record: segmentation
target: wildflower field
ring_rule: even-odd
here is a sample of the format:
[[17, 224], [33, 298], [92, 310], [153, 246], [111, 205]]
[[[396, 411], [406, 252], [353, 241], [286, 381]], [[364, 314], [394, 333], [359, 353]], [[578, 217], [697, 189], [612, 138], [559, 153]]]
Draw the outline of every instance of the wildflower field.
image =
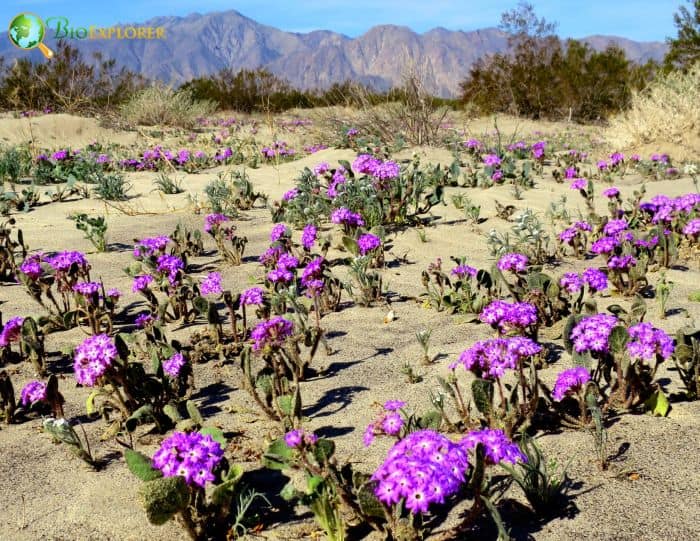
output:
[[700, 159], [674, 146], [614, 148], [600, 128], [495, 118], [467, 120], [455, 113], [443, 119], [430, 147], [383, 139], [356, 127], [351, 116], [329, 129], [316, 118], [211, 115], [187, 130], [154, 126], [122, 131], [50, 111], [0, 118], [0, 331], [0, 539], [497, 539], [697, 539], [700, 354]]

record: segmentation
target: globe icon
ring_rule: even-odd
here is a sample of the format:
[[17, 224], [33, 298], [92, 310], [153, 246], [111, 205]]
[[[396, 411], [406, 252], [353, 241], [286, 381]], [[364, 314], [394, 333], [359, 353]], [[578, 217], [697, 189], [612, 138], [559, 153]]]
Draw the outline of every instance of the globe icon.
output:
[[9, 26], [8, 34], [11, 42], [16, 46], [24, 50], [32, 49], [40, 45], [44, 37], [45, 31], [43, 21], [36, 15], [29, 13], [21, 13], [13, 18]]

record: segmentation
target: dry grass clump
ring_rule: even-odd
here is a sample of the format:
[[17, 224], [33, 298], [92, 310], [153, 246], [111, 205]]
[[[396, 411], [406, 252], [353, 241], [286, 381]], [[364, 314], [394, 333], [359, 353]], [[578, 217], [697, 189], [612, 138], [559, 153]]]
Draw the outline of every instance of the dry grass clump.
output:
[[606, 135], [609, 142], [620, 149], [650, 144], [674, 143], [690, 151], [700, 149], [700, 63], [696, 65], [686, 73], [672, 72], [657, 79], [644, 90], [634, 93], [629, 110], [611, 119]]
[[189, 128], [194, 126], [198, 118], [205, 117], [212, 114], [216, 109], [216, 104], [211, 101], [202, 101], [193, 99], [191, 91], [185, 90], [175, 90], [171, 87], [161, 84], [154, 84], [138, 93], [120, 108], [121, 117], [127, 122], [133, 125], [154, 125], [173, 126]]
[[399, 136], [407, 143], [413, 145], [435, 145], [441, 142], [441, 126], [448, 116], [450, 109], [431, 95], [427, 88], [424, 75], [414, 67], [410, 67], [405, 70], [401, 87], [379, 99], [376, 93], [363, 85], [351, 85], [345, 98], [346, 107], [337, 106], [324, 108], [319, 111], [320, 123], [325, 128], [331, 129], [340, 125], [350, 125], [366, 135], [373, 135], [383, 141], [394, 141]]

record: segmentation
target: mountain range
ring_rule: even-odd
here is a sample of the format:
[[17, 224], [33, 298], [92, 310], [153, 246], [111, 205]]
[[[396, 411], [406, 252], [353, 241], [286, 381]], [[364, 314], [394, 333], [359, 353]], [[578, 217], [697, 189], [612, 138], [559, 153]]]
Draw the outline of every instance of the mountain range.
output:
[[[483, 55], [506, 51], [507, 35], [494, 27], [472, 31], [454, 31], [438, 28], [419, 34], [406, 27], [390, 25], [375, 26], [356, 38], [326, 30], [298, 33], [284, 31], [261, 24], [235, 11], [191, 15], [184, 17], [155, 17], [138, 25], [165, 27], [165, 40], [70, 40], [85, 54], [101, 51], [106, 58], [115, 59], [117, 63], [152, 79], [159, 79], [171, 84], [179, 84], [195, 77], [210, 75], [226, 67], [234, 69], [264, 67], [299, 88], [324, 88], [347, 79], [369, 84], [378, 89], [386, 89], [400, 82], [407, 63], [411, 62], [422, 72], [429, 88], [434, 94], [449, 97], [457, 94], [460, 81], [466, 77], [472, 64]], [[663, 58], [667, 45], [661, 42], [639, 42], [620, 37], [595, 35], [581, 39], [599, 51], [612, 42], [624, 49], [628, 57], [637, 62]], [[16, 49], [8, 40], [0, 40], [0, 55], [10, 60], [28, 54], [39, 62], [42, 58], [38, 51], [27, 52]], [[44, 40], [49, 47], [56, 42], [51, 36]]]

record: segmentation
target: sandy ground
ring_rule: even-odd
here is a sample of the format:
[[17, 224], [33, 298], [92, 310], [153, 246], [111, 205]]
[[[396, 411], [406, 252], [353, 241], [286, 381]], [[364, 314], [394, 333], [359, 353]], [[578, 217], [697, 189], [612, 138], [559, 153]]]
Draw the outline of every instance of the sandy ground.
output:
[[[700, 499], [700, 470], [696, 442], [700, 440], [700, 403], [678, 403], [667, 419], [634, 414], [623, 416], [609, 427], [611, 453], [621, 451], [608, 472], [600, 473], [594, 463], [593, 438], [587, 433], [566, 430], [541, 439], [545, 451], [560, 463], [570, 463], [569, 473], [576, 483], [570, 514], [541, 525], [515, 512], [510, 520], [515, 538], [545, 540], [688, 540], [698, 538], [697, 503]], [[331, 334], [332, 355], [319, 354], [313, 363], [320, 375], [303, 384], [302, 391], [309, 428], [336, 440], [340, 460], [350, 460], [369, 473], [379, 464], [390, 442], [379, 441], [368, 450], [362, 446], [362, 430], [374, 418], [374, 404], [399, 397], [418, 412], [428, 407], [428, 390], [437, 390], [436, 376], [448, 374], [447, 365], [474, 341], [490, 335], [487, 327], [464, 323], [457, 317], [425, 308], [411, 300], [391, 303], [398, 319], [389, 324], [382, 323], [388, 306], [347, 308], [323, 318], [323, 325]], [[99, 441], [103, 422], [84, 417], [86, 389], [76, 388], [70, 367], [57, 366], [68, 418], [81, 420], [96, 456], [105, 463], [101, 471], [95, 473], [40, 431], [40, 418], [0, 429], [0, 540], [66, 539], [133, 540], [185, 539], [181, 531], [173, 522], [160, 528], [149, 525], [136, 498], [138, 483], [126, 469], [118, 444]], [[86, 251], [96, 277], [124, 292], [122, 321], [130, 321], [140, 310], [141, 299], [130, 291], [131, 280], [121, 271], [131, 261], [130, 250], [135, 238], [172, 232], [178, 222], [201, 228], [203, 216], [191, 213], [186, 194], [163, 196], [151, 191], [155, 173], [133, 173], [128, 176], [135, 197], [125, 206], [137, 215], [129, 216], [94, 199], [44, 205], [16, 218], [31, 249], [45, 250], [73, 249]], [[474, 228], [451, 204], [434, 208], [435, 225], [428, 227], [426, 244], [410, 229], [393, 235], [384, 278], [393, 294], [411, 297], [422, 293], [420, 273], [435, 258], [466, 255], [471, 266], [488, 267], [494, 262], [487, 252], [484, 235], [492, 228], [507, 230], [509, 223], [494, 217], [495, 200], [544, 213], [551, 202], [566, 194], [570, 212], [585, 208], [579, 195], [546, 175], [517, 202], [506, 185], [486, 190], [453, 188], [446, 196], [465, 190], [481, 208], [486, 221]], [[196, 399], [208, 420], [233, 434], [245, 469], [255, 470], [266, 441], [276, 436], [275, 427], [259, 416], [230, 368], [195, 364]], [[220, 270], [226, 288], [237, 292], [261, 275], [256, 258], [267, 246], [271, 221], [268, 209], [251, 209], [236, 225], [250, 239], [243, 266], [226, 267], [215, 254], [193, 260], [204, 272]], [[297, 161], [247, 171], [256, 189], [276, 199], [293, 186], [294, 176], [305, 166], [355, 157], [350, 150], [327, 150]], [[697, 263], [686, 270], [671, 269], [667, 275], [675, 284], [668, 308], [686, 308], [688, 316], [678, 312], [661, 322], [656, 316], [656, 304], [651, 300], [649, 320], [670, 332], [700, 318], [700, 304], [686, 301], [689, 293], [698, 289], [700, 274]], [[97, 254], [67, 216], [77, 211], [108, 215], [111, 251]], [[304, 539], [316, 530], [308, 514], [281, 526], [274, 523], [284, 515], [274, 513], [259, 536], [270, 539]], [[54, 134], [75, 147], [98, 136], [128, 144], [131, 134], [113, 134], [98, 127], [87, 118]], [[3, 317], [38, 313], [38, 307], [18, 285], [0, 285]], [[694, 190], [689, 178], [648, 183], [648, 198], [658, 193], [677, 195]], [[56, 353], [74, 346], [83, 338], [79, 330], [53, 334], [47, 340], [48, 351]], [[431, 366], [421, 366], [416, 331], [432, 328], [431, 353], [438, 358]], [[181, 176], [188, 192], [199, 195], [218, 170]], [[426, 162], [449, 164], [452, 158], [448, 151], [419, 148], [404, 153], [418, 152]], [[9, 366], [17, 393], [33, 375], [29, 365]], [[423, 377], [423, 382], [409, 385], [400, 370], [409, 361]], [[558, 371], [571, 365], [567, 354], [542, 373], [550, 383]], [[18, 128], [27, 119], [1, 119], [0, 138]], [[627, 176], [619, 186], [626, 197], [638, 185], [640, 179]], [[158, 439], [144, 438], [136, 446], [149, 455], [157, 447]], [[168, 329], [171, 337], [187, 337], [194, 327]], [[555, 275], [579, 266], [568, 261], [552, 271]], [[620, 300], [609, 298], [598, 304], [600, 308]], [[50, 131], [45, 144], [54, 145]], [[207, 251], [215, 246], [206, 238]]]

